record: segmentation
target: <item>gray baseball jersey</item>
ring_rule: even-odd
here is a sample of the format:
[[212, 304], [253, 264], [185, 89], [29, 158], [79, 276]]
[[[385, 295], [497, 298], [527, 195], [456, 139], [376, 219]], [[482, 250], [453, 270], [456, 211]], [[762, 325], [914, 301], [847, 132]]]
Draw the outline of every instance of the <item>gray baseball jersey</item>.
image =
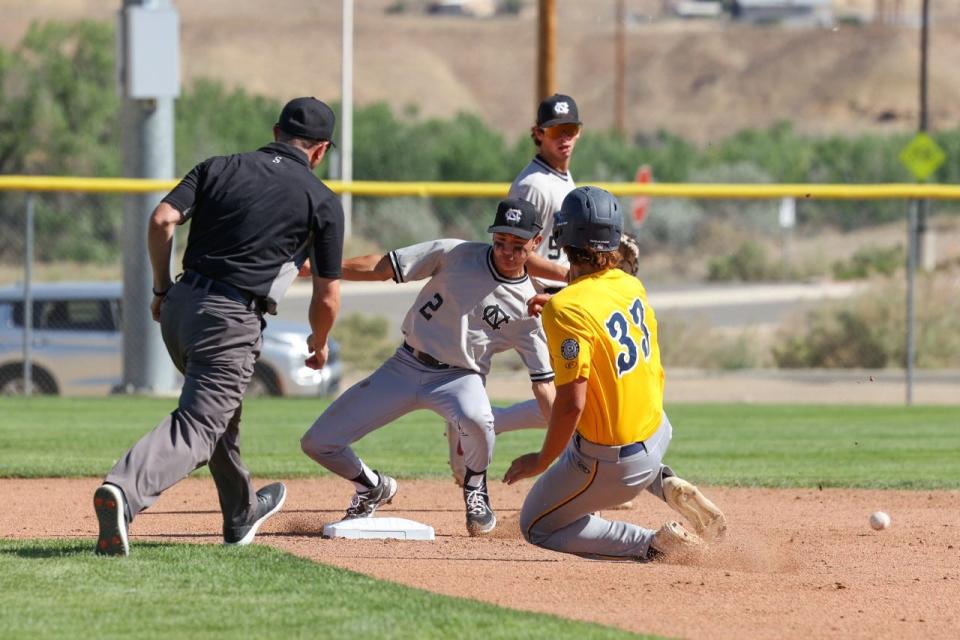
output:
[[374, 373], [339, 396], [315, 422], [300, 441], [303, 451], [322, 466], [348, 480], [359, 476], [363, 465], [350, 445], [371, 432], [416, 409], [430, 409], [458, 428], [466, 466], [473, 471], [484, 471], [492, 459], [495, 439], [494, 418], [483, 384], [494, 352], [515, 348], [528, 368], [532, 381], [552, 381], [553, 372], [540, 319], [527, 316], [525, 301], [536, 293], [527, 276], [515, 279], [505, 278], [494, 269], [491, 245], [453, 240], [439, 240], [415, 245], [388, 253], [397, 282], [429, 278], [403, 322], [405, 344]]
[[513, 348], [518, 352], [534, 381], [553, 379], [553, 372], [540, 319], [528, 315], [526, 301], [536, 293], [528, 277], [506, 278], [497, 272], [493, 263], [493, 248], [490, 244], [447, 239], [421, 243], [388, 253], [394, 272], [394, 280], [401, 282], [430, 278], [403, 320], [402, 332], [409, 345], [449, 365], [474, 371], [484, 376], [489, 373], [492, 355]]
[[[517, 197], [531, 202], [541, 214], [542, 234], [544, 239], [537, 251], [541, 255], [564, 266], [570, 266], [566, 256], [555, 243], [552, 237], [554, 213], [560, 210], [561, 205], [566, 195], [576, 187], [570, 172], [559, 172], [548, 165], [540, 156], [536, 156], [518, 175], [510, 187], [508, 197]], [[537, 279], [538, 288], [564, 286], [564, 282]]]

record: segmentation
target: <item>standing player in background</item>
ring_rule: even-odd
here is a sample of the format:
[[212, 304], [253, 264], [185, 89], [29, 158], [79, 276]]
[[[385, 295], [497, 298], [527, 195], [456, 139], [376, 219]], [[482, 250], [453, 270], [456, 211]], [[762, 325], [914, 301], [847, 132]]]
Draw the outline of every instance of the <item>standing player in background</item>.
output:
[[[509, 191], [509, 197], [521, 198], [532, 203], [539, 213], [543, 231], [544, 241], [537, 250], [538, 254], [564, 267], [569, 265], [567, 258], [557, 246], [552, 234], [554, 214], [559, 211], [565, 196], [576, 187], [569, 169], [575, 147], [580, 135], [582, 127], [576, 102], [569, 95], [555, 94], [541, 101], [537, 111], [536, 123], [531, 129], [530, 135], [537, 149], [536, 155], [514, 180]], [[566, 285], [565, 281], [534, 279], [539, 291], [555, 293]]]
[[528, 542], [552, 550], [590, 558], [646, 561], [699, 548], [704, 542], [677, 522], [669, 522], [656, 531], [621, 521], [608, 521], [596, 513], [632, 499], [647, 488], [686, 516], [704, 539], [715, 540], [725, 532], [725, 517], [696, 487], [676, 477], [670, 468], [662, 464], [673, 430], [663, 408], [664, 373], [660, 360], [656, 317], [640, 281], [617, 268], [623, 221], [618, 200], [604, 190], [584, 186], [569, 193], [555, 219], [554, 238], [570, 260], [570, 284], [550, 299], [543, 310], [543, 320], [556, 377], [557, 393], [542, 450], [516, 458], [503, 478], [508, 484], [544, 473], [524, 500], [520, 521], [521, 533]]
[[[567, 258], [555, 245], [552, 234], [553, 218], [566, 196], [575, 186], [569, 167], [582, 126], [576, 102], [569, 95], [553, 94], [538, 105], [535, 125], [531, 127], [530, 136], [536, 147], [536, 155], [518, 175], [511, 185], [508, 197], [523, 199], [533, 204], [538, 213], [544, 240], [537, 249], [537, 254], [563, 267], [568, 267]], [[540, 411], [538, 403], [533, 399], [506, 407], [494, 407], [494, 422], [496, 434], [522, 429], [545, 427], [547, 418]], [[461, 485], [464, 471], [463, 454], [457, 430], [447, 423], [445, 431], [448, 441], [449, 462], [456, 482]], [[567, 283], [563, 280], [534, 278], [534, 285], [538, 292], [556, 293]]]
[[461, 437], [465, 467], [463, 486], [467, 529], [471, 536], [491, 533], [497, 522], [490, 504], [486, 474], [494, 449], [493, 413], [483, 385], [494, 354], [511, 348], [517, 351], [530, 373], [533, 394], [543, 415], [549, 415], [553, 397], [553, 374], [540, 321], [527, 313], [527, 301], [536, 293], [527, 274], [527, 263], [541, 241], [539, 215], [530, 203], [516, 198], [500, 202], [493, 225], [487, 230], [494, 236], [491, 244], [446, 239], [422, 243], [380, 255], [361, 256], [344, 261], [343, 276], [346, 280], [382, 281], [392, 279], [399, 283], [429, 278], [403, 321], [404, 344], [377, 371], [339, 396], [314, 423], [300, 441], [303, 451], [322, 466], [353, 483], [356, 490], [344, 519], [372, 516], [379, 505], [391, 502], [398, 488], [395, 479], [369, 468], [349, 446], [363, 436], [416, 409], [430, 409], [454, 425]]
[[[308, 313], [312, 334], [308, 342], [312, 365], [322, 368], [328, 355], [327, 338], [340, 306], [339, 284], [343, 242], [343, 212], [338, 198], [313, 174], [332, 142], [335, 114], [325, 103], [311, 97], [293, 99], [283, 109], [273, 131], [275, 141], [253, 152], [210, 158], [194, 167], [154, 210], [150, 221], [148, 243], [153, 275], [152, 315], [160, 324], [165, 346], [185, 379], [177, 408], [141, 439], [116, 464], [94, 494], [94, 509], [99, 522], [98, 555], [128, 555], [128, 526], [137, 514], [152, 505], [162, 492], [206, 463], [218, 490], [225, 545], [249, 545], [261, 524], [282, 507], [286, 491], [281, 482], [254, 491], [249, 473], [240, 459], [239, 433], [242, 399], [260, 352], [265, 313], [275, 314], [277, 304], [309, 256], [313, 271], [313, 292]], [[176, 282], [171, 278], [170, 265], [175, 227], [191, 220], [183, 262], [184, 272]]]

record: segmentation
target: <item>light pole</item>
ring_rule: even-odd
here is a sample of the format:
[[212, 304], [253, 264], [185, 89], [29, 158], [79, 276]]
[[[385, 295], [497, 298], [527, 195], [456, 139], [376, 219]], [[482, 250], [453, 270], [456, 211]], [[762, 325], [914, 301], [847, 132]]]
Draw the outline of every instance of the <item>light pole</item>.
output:
[[[168, 179], [174, 178], [174, 100], [179, 94], [179, 17], [170, 0], [124, 0], [119, 18], [119, 86], [122, 98], [121, 123], [122, 156], [125, 177]], [[158, 324], [153, 321], [150, 308], [153, 282], [147, 247], [147, 229], [150, 214], [163, 196], [163, 191], [126, 196], [122, 229], [123, 257], [123, 367], [122, 390], [130, 392], [165, 393], [175, 390], [175, 371], [164, 346]]]

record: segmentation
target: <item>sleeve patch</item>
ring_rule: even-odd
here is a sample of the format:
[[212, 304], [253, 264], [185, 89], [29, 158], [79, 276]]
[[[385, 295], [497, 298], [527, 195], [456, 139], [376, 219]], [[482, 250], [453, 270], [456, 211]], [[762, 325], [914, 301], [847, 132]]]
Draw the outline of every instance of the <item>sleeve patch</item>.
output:
[[561, 355], [566, 360], [573, 360], [578, 357], [580, 349], [578, 341], [572, 338], [567, 338], [561, 344]]

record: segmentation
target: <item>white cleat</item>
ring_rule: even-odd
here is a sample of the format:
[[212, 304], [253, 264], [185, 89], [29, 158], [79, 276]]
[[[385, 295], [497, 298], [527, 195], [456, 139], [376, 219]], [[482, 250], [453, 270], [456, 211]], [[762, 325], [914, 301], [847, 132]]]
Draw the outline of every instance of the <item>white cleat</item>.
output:
[[703, 552], [705, 545], [701, 538], [686, 530], [679, 522], [673, 521], [664, 524], [655, 534], [650, 546], [647, 556], [647, 560], [658, 560], [662, 559], [669, 560], [695, 556]]
[[726, 518], [713, 502], [706, 498], [696, 486], [685, 480], [671, 475], [663, 480], [663, 492], [666, 503], [674, 510], [686, 519], [694, 528], [697, 534], [708, 542], [713, 542], [722, 538], [726, 531]]

